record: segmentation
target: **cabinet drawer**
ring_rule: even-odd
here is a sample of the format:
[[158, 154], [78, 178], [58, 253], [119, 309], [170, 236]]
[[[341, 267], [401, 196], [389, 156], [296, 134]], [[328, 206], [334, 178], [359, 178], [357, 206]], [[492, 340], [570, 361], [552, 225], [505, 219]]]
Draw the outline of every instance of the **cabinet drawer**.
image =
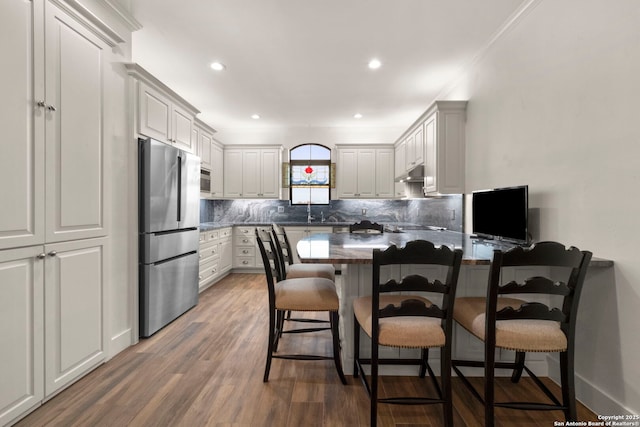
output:
[[234, 242], [235, 246], [240, 246], [255, 247], [256, 245], [255, 236], [240, 235], [236, 235], [235, 237], [235, 241]]
[[199, 243], [201, 244], [206, 242], [207, 240], [207, 233], [205, 232], [201, 232], [199, 235]]
[[211, 230], [204, 233], [208, 234], [207, 235], [207, 241], [218, 239], [219, 237], [220, 230]]
[[220, 253], [220, 246], [218, 242], [213, 242], [213, 244], [201, 247], [199, 254], [199, 259], [201, 264], [210, 261], [219, 259]]
[[219, 230], [219, 236], [220, 238], [224, 238], [232, 236], [232, 228], [224, 228]]
[[214, 261], [201, 264], [199, 268], [199, 285], [201, 286], [216, 277], [218, 274], [219, 269], [217, 261]]
[[255, 236], [255, 227], [236, 227], [235, 230], [235, 234], [238, 236]]
[[235, 249], [235, 256], [238, 257], [255, 257], [255, 247], [239, 247]]
[[255, 267], [255, 257], [236, 257], [235, 261], [235, 266], [238, 267], [244, 268], [245, 267]]

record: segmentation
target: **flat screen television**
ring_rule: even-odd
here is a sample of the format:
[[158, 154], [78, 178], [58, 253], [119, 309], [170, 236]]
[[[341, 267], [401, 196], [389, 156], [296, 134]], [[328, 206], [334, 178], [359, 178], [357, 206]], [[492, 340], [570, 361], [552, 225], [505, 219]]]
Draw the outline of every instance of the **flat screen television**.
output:
[[472, 192], [472, 223], [473, 233], [482, 238], [493, 238], [514, 241], [520, 243], [529, 243], [528, 224], [528, 185], [509, 187], [478, 191]]

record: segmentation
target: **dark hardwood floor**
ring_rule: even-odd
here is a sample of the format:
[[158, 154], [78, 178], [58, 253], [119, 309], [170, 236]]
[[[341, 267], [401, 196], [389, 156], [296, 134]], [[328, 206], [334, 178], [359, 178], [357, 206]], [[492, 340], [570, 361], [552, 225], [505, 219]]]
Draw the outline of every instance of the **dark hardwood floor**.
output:
[[[348, 386], [341, 385], [331, 361], [315, 362], [274, 360], [269, 383], [262, 382], [266, 348], [267, 295], [263, 274], [232, 274], [203, 293], [197, 306], [155, 335], [124, 351], [46, 403], [15, 425], [20, 426], [306, 426], [365, 426], [369, 424], [369, 402], [361, 382], [348, 375]], [[405, 406], [381, 404], [378, 411], [379, 426], [442, 426], [441, 406]], [[454, 383], [455, 426], [483, 426], [483, 408], [457, 379]], [[564, 420], [562, 412], [533, 412], [496, 409], [497, 426], [552, 426], [555, 420]], [[323, 334], [285, 336], [280, 345], [283, 352], [291, 344], [306, 350], [330, 353], [331, 337]], [[413, 377], [383, 377], [381, 393], [430, 391], [429, 382]], [[527, 377], [515, 386], [506, 378], [500, 380], [496, 398], [509, 396], [521, 399], [544, 396], [529, 385]], [[579, 413], [582, 420], [594, 420], [596, 416], [580, 404]], [[476, 385], [481, 388], [481, 380], [476, 378]], [[555, 392], [559, 388], [548, 381]]]

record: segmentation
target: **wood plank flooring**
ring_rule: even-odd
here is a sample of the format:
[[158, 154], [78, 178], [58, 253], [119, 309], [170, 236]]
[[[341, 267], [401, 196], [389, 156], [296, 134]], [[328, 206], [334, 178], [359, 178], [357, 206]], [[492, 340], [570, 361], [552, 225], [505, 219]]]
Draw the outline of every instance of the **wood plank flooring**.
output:
[[[202, 293], [197, 306], [155, 335], [126, 350], [59, 394], [15, 426], [277, 426], [367, 426], [369, 422], [369, 400], [360, 381], [347, 375], [349, 385], [342, 386], [331, 361], [320, 362], [273, 360], [269, 383], [262, 382], [266, 349], [267, 295], [263, 274], [232, 274]], [[443, 426], [440, 406], [405, 406], [380, 404], [378, 414], [379, 426]], [[455, 426], [483, 426], [483, 408], [456, 378], [454, 384]], [[561, 412], [533, 412], [496, 409], [497, 426], [552, 426], [555, 420], [564, 420]], [[308, 335], [286, 335], [281, 343], [282, 352], [291, 345], [309, 352], [315, 351], [330, 354], [331, 342], [330, 333]], [[397, 392], [431, 392], [430, 382], [413, 377], [383, 377], [380, 393], [390, 395]], [[519, 399], [544, 396], [532, 387], [526, 377], [516, 386], [506, 378], [498, 381], [497, 398], [513, 396]], [[595, 415], [581, 405], [578, 412], [582, 420], [595, 420]], [[550, 381], [546, 381], [555, 392], [559, 388]], [[481, 387], [481, 379], [474, 379], [476, 386]]]

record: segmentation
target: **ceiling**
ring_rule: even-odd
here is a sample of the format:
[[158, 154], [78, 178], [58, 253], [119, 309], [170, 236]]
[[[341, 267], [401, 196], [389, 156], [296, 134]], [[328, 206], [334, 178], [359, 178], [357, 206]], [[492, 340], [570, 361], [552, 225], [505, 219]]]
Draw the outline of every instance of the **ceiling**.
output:
[[[523, 0], [140, 0], [130, 0], [131, 12], [144, 28], [133, 34], [133, 59], [201, 111], [200, 118], [218, 130], [225, 129], [305, 127], [409, 127], [487, 44], [508, 19], [523, 6]], [[226, 70], [216, 72], [209, 67], [214, 60], [226, 64]], [[368, 69], [368, 61], [375, 57], [383, 64], [378, 70]], [[252, 119], [251, 114], [260, 114], [260, 120]], [[353, 118], [356, 113], [362, 114], [362, 119]]]

